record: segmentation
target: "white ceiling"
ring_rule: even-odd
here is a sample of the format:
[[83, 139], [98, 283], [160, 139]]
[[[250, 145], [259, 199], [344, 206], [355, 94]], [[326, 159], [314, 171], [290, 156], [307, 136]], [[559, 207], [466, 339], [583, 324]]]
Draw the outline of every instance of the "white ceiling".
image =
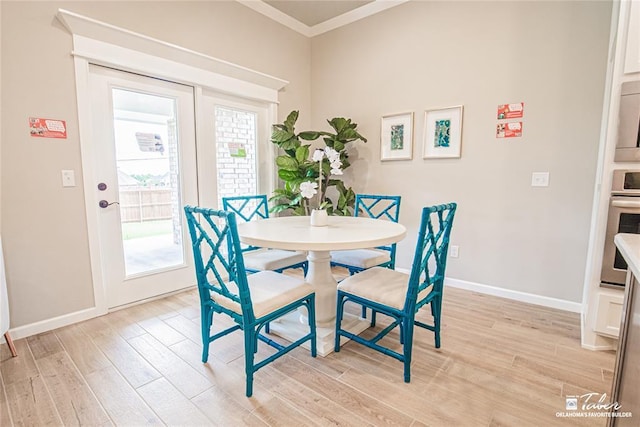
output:
[[410, 0], [235, 0], [240, 3], [308, 37], [312, 37], [345, 25], [374, 14], [409, 1]]

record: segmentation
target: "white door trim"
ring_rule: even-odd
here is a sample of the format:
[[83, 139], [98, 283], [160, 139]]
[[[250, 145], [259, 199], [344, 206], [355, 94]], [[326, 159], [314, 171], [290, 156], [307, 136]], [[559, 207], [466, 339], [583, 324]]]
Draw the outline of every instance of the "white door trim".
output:
[[57, 17], [73, 36], [74, 55], [83, 57], [99, 65], [106, 65], [126, 71], [149, 73], [156, 77], [169, 77], [174, 82], [206, 86], [217, 91], [247, 98], [272, 102], [277, 102], [277, 93], [289, 83], [287, 81], [179, 46], [156, 39], [62, 9], [58, 9]]
[[[267, 123], [276, 123], [278, 91], [289, 82], [170, 44], [60, 9], [57, 17], [73, 35], [79, 134], [83, 169], [83, 187], [85, 202], [88, 238], [95, 307], [92, 312], [96, 317], [108, 312], [102, 263], [103, 255], [100, 248], [98, 220], [98, 197], [94, 187], [96, 180], [94, 163], [95, 155], [91, 142], [91, 100], [89, 90], [89, 63], [96, 64], [155, 77], [161, 77], [171, 81], [195, 86], [196, 120], [202, 118], [202, 88], [239, 97], [263, 102], [268, 105]], [[128, 43], [141, 49], [137, 50], [102, 41], [106, 38], [110, 42]], [[181, 62], [153, 55], [146, 52], [160, 52], [171, 58], [180, 58]], [[196, 140], [199, 145], [202, 141], [198, 133], [200, 125], [196, 123]], [[275, 157], [275, 149], [271, 152]]]

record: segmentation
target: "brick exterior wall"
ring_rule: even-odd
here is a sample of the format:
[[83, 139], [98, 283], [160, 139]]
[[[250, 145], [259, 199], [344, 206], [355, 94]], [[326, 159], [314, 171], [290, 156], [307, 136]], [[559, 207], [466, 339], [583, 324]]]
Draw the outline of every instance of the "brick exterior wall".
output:
[[[215, 109], [217, 166], [218, 182], [218, 206], [222, 209], [222, 197], [249, 195], [255, 195], [257, 191], [257, 177], [256, 152], [257, 148], [256, 139], [256, 126], [257, 118], [255, 113], [218, 106]], [[232, 149], [244, 146], [246, 157], [232, 157]]]

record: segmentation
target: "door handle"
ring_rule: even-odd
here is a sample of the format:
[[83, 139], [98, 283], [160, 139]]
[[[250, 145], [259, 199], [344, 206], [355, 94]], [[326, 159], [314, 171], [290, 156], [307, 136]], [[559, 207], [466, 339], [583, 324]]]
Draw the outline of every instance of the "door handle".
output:
[[115, 201], [116, 202], [109, 202], [105, 200], [100, 200], [99, 203], [99, 207], [103, 208], [103, 209], [108, 207], [109, 206], [114, 204], [118, 204], [119, 206], [119, 202]]
[[621, 208], [636, 208], [636, 209], [640, 208], [640, 200], [628, 200], [612, 199], [611, 202], [611, 206]]

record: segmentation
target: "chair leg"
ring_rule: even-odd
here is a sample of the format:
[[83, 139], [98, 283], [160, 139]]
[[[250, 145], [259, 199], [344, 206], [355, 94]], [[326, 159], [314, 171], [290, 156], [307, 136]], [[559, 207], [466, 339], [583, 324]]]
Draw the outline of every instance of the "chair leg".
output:
[[431, 302], [434, 321], [435, 348], [440, 348], [441, 344], [440, 336], [441, 312], [441, 302], [440, 298], [436, 298]]
[[245, 356], [245, 363], [246, 385], [246, 396], [251, 398], [253, 390], [253, 384], [254, 366], [255, 344], [257, 337], [257, 333], [253, 326], [247, 329], [244, 334]]
[[335, 338], [334, 351], [339, 353], [340, 349], [340, 336], [339, 332], [341, 328], [342, 316], [343, 318], [344, 304], [343, 298], [338, 292], [337, 304], [336, 321]]
[[360, 316], [364, 319], [366, 319], [367, 315], [367, 311], [365, 306], [362, 306], [362, 316]]
[[404, 358], [404, 381], [409, 384], [410, 381], [410, 368], [412, 356], [412, 352], [413, 332], [414, 326], [413, 319], [404, 319], [402, 329], [400, 330], [404, 329], [403, 360]]
[[309, 298], [307, 310], [308, 314], [308, 320], [310, 331], [312, 335], [311, 344], [310, 342], [311, 348], [311, 356], [315, 358], [317, 355], [316, 329], [315, 308], [315, 296], [313, 295]]
[[270, 322], [267, 322], [265, 325], [265, 333], [270, 333]]
[[371, 319], [370, 326], [372, 327], [376, 326], [376, 317], [377, 311], [373, 309], [372, 310], [371, 315]]
[[7, 343], [11, 353], [12, 357], [17, 357], [17, 353], [14, 345], [10, 335], [8, 331], [4, 334], [4, 337]]
[[202, 362], [205, 363], [208, 361], [210, 338], [210, 330], [213, 318], [213, 312], [210, 307], [206, 306], [202, 306], [201, 311], [201, 330], [203, 345]]

